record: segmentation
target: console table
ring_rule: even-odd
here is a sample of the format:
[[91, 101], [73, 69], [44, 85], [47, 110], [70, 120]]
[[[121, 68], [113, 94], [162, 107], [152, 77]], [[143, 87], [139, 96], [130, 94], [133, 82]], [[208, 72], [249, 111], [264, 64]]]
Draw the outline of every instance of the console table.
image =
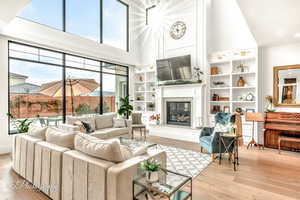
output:
[[[296, 138], [300, 138], [300, 113], [280, 112], [268, 112], [266, 115], [265, 127], [264, 138], [264, 145], [267, 147], [274, 148], [278, 148], [278, 146], [279, 136], [282, 135], [287, 137]], [[298, 142], [288, 141], [285, 141], [281, 142], [281, 149], [286, 150], [300, 150], [300, 143]]]

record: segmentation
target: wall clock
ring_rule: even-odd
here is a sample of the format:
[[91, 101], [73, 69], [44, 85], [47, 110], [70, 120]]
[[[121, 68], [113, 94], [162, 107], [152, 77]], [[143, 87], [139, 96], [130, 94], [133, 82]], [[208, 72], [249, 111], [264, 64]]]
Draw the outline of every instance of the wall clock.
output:
[[184, 36], [186, 32], [186, 25], [185, 23], [181, 21], [178, 21], [176, 22], [171, 26], [170, 31], [170, 35], [173, 39], [178, 40]]

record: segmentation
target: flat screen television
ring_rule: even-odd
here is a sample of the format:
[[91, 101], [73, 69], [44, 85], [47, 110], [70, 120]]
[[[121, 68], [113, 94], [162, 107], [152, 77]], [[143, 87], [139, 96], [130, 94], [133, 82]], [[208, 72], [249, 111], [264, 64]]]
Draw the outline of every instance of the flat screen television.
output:
[[171, 58], [158, 60], [156, 61], [157, 65], [157, 77], [159, 82], [170, 81], [189, 80], [193, 79], [192, 78], [191, 67], [191, 58], [190, 54], [185, 56], [175, 57]]

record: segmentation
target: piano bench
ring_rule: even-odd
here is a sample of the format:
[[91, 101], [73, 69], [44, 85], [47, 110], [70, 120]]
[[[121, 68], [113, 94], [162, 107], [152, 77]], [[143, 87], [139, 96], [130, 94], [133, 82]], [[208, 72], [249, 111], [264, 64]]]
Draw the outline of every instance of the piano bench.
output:
[[298, 137], [283, 136], [279, 136], [278, 139], [278, 148], [279, 152], [278, 152], [280, 155], [281, 151], [281, 141], [297, 142], [299, 142], [300, 144], [300, 138]]

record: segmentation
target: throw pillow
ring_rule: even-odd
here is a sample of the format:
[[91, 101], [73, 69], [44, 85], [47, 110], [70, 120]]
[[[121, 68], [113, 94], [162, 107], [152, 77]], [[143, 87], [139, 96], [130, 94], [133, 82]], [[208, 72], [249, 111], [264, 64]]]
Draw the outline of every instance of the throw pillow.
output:
[[126, 123], [125, 119], [117, 118], [113, 118], [113, 127], [116, 128], [122, 128], [126, 127]]
[[46, 139], [45, 135], [48, 127], [42, 127], [32, 124], [31, 124], [28, 130], [27, 135], [31, 135], [30, 136], [38, 138], [44, 140]]
[[223, 124], [218, 123], [215, 125], [214, 132], [213, 134], [217, 133], [215, 132], [227, 133], [229, 130], [227, 125], [223, 125]]
[[76, 132], [67, 132], [63, 130], [57, 128], [51, 127], [49, 127], [46, 132], [46, 141], [50, 143], [51, 143], [68, 148], [73, 149], [74, 147], [74, 138], [76, 134]]
[[118, 139], [102, 140], [92, 136], [82, 133], [77, 133], [74, 140], [74, 145], [76, 150], [80, 151], [89, 155], [97, 157], [102, 159], [105, 160], [113, 162], [120, 162], [124, 161], [125, 154], [124, 156], [121, 151], [121, 146]]
[[82, 124], [85, 130], [85, 132], [89, 134], [90, 133], [94, 132], [96, 130], [93, 130], [91, 124], [90, 123], [85, 121], [81, 121]]
[[133, 113], [132, 116], [132, 124], [142, 124], [142, 113]]

